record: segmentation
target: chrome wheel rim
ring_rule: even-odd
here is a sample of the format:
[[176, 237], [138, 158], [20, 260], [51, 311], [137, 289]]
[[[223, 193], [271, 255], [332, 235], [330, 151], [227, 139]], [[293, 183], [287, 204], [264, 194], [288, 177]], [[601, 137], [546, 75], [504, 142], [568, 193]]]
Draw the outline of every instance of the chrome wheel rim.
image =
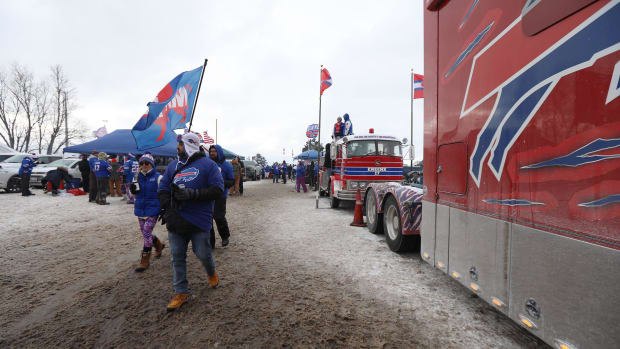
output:
[[387, 232], [391, 240], [396, 240], [398, 236], [399, 232], [399, 221], [398, 217], [397, 210], [394, 206], [389, 206], [388, 211], [387, 209], [385, 220], [386, 218], [386, 224]]
[[372, 192], [368, 194], [366, 206], [367, 208], [367, 218], [369, 225], [374, 225], [375, 221], [376, 211], [377, 213], [375, 202], [375, 198]]

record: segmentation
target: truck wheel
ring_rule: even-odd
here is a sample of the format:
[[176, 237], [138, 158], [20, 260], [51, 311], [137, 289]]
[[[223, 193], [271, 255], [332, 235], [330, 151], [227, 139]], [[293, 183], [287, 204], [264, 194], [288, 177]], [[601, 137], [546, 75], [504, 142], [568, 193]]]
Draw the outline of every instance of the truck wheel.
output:
[[330, 193], [329, 197], [330, 201], [330, 207], [333, 208], [338, 208], [340, 203], [340, 200], [334, 196], [334, 194], [332, 189], [330, 189]]
[[10, 193], [14, 193], [22, 191], [21, 190], [21, 178], [17, 176], [13, 176], [8, 180], [6, 191]]
[[367, 227], [370, 232], [374, 234], [382, 234], [384, 230], [383, 229], [383, 220], [382, 214], [379, 214], [377, 208], [377, 201], [376, 201], [374, 189], [369, 189], [366, 195], [366, 199], [364, 201], [365, 208], [365, 212], [367, 217]]
[[384, 210], [383, 219], [383, 223], [386, 241], [390, 249], [395, 252], [404, 252], [414, 250], [419, 240], [419, 236], [402, 236], [402, 230], [401, 217], [398, 205], [396, 199], [392, 196], [388, 196]]

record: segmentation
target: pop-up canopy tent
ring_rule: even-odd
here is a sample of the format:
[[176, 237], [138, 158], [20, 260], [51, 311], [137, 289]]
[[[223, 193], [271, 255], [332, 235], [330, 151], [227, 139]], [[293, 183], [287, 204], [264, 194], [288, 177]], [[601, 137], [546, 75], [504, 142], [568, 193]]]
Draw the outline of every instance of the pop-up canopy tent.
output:
[[[62, 152], [69, 153], [90, 153], [95, 150], [105, 152], [109, 154], [142, 154], [148, 151], [155, 156], [177, 156], [177, 152], [176, 148], [178, 143], [175, 140], [159, 147], [152, 148], [144, 151], [138, 149], [130, 129], [118, 129], [98, 139], [85, 143], [64, 148]], [[238, 155], [223, 148], [226, 159], [232, 159]]]
[[317, 159], [318, 159], [318, 152], [315, 150], [309, 150], [304, 152], [303, 152], [294, 157], [294, 159], [308, 160]]

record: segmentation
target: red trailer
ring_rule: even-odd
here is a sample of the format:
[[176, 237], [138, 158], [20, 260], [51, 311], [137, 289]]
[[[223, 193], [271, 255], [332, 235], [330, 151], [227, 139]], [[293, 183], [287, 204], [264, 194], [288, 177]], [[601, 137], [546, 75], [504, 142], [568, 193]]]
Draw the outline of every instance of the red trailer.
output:
[[523, 0], [519, 1], [427, 0], [425, 4], [425, 64], [424, 191], [422, 199], [421, 254], [426, 261], [449, 275], [549, 344], [558, 348], [620, 348], [620, 109], [620, 4], [618, 0]]

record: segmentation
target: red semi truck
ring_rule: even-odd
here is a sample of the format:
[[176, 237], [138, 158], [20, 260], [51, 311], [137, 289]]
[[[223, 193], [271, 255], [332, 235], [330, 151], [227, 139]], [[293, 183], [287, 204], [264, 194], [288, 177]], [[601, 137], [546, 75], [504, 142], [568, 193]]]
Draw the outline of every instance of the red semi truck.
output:
[[[422, 258], [472, 291], [531, 332], [556, 348], [620, 348], [620, 143], [620, 0], [560, 0], [483, 1], [475, 0], [426, 0], [424, 9], [425, 51], [424, 180], [422, 193], [409, 186], [396, 184], [372, 185], [366, 191], [366, 212], [371, 230], [381, 228], [373, 219], [382, 222], [390, 241], [390, 232], [402, 241], [420, 236]], [[412, 245], [391, 243], [390, 248], [399, 251]]]

